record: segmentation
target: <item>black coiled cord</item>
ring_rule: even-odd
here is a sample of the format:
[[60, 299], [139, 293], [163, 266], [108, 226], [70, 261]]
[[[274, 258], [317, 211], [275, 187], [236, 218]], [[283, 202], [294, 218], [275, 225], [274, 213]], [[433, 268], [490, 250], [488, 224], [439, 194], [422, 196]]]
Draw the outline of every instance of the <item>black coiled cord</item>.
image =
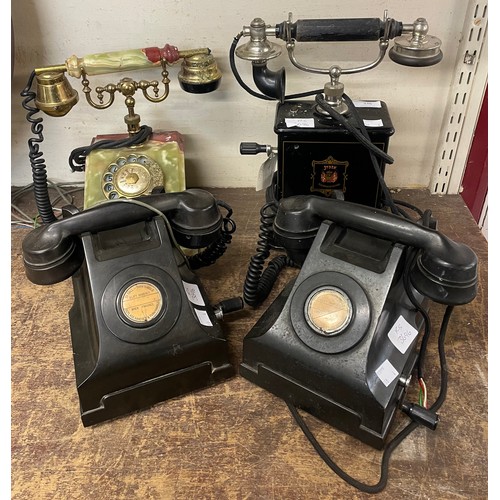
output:
[[277, 210], [277, 206], [276, 202], [269, 202], [262, 207], [260, 211], [261, 222], [259, 236], [257, 244], [256, 254], [251, 258], [244, 284], [244, 292], [243, 297], [245, 302], [251, 306], [257, 306], [263, 302], [269, 294], [280, 272], [286, 267], [297, 267], [295, 263], [285, 255], [280, 255], [273, 258], [268, 264], [267, 268], [263, 271], [266, 259], [269, 257], [271, 248], [270, 240], [273, 232], [273, 223]]
[[38, 212], [41, 218], [43, 223], [47, 224], [58, 220], [53, 211], [48, 190], [46, 167], [42, 152], [40, 149], [40, 143], [44, 141], [43, 132], [43, 117], [33, 118], [33, 116], [40, 111], [37, 107], [30, 106], [30, 102], [35, 100], [37, 94], [31, 90], [35, 74], [34, 70], [30, 76], [27, 84], [20, 95], [25, 98], [22, 103], [23, 108], [28, 111], [26, 118], [31, 125], [31, 132], [37, 136], [28, 139], [29, 156], [32, 172], [34, 196]]
[[208, 246], [201, 252], [193, 256], [188, 257], [189, 267], [194, 270], [211, 265], [217, 261], [226, 251], [228, 246], [232, 240], [232, 235], [236, 229], [236, 224], [231, 218], [233, 212], [231, 207], [226, 203], [218, 199], [217, 205], [226, 209], [227, 214], [223, 219], [223, 223], [220, 238]]
[[69, 157], [69, 163], [71, 170], [81, 172], [85, 170], [86, 157], [90, 154], [91, 151], [98, 149], [116, 149], [138, 145], [148, 140], [152, 133], [152, 128], [143, 124], [136, 133], [123, 139], [113, 140], [104, 139], [87, 146], [77, 148], [72, 151]]

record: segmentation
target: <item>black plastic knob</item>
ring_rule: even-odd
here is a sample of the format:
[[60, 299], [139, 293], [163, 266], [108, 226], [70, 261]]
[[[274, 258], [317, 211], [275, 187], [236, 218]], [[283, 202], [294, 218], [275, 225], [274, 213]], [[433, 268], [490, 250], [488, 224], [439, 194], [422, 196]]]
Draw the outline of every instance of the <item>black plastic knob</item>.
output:
[[267, 145], [260, 144], [253, 142], [243, 142], [241, 143], [240, 144], [240, 154], [245, 155], [255, 155], [261, 153], [266, 153], [267, 151]]

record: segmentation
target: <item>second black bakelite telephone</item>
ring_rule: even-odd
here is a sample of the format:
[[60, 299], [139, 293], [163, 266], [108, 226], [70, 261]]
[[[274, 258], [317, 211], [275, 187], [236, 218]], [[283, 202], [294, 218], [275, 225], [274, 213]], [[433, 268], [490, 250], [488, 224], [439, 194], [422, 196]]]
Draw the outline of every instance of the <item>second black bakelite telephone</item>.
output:
[[[477, 293], [477, 257], [468, 246], [451, 240], [435, 229], [436, 222], [427, 210], [418, 222], [377, 209], [344, 201], [314, 196], [298, 195], [282, 199], [263, 225], [257, 254], [252, 258], [245, 283], [244, 298], [248, 304], [258, 306], [266, 299], [284, 263], [300, 267], [300, 271], [269, 307], [244, 339], [240, 375], [285, 400], [297, 421], [324, 459], [325, 454], [296, 410], [301, 409], [376, 448], [386, 447], [389, 455], [402, 438], [419, 423], [435, 429], [438, 422], [437, 412], [446, 395], [446, 371], [442, 372], [442, 388], [438, 400], [431, 406], [425, 401], [417, 404], [406, 399], [406, 393], [415, 368], [419, 384], [424, 387], [423, 362], [430, 333], [429, 301], [448, 305], [439, 339], [441, 361], [444, 357], [444, 337], [453, 306], [470, 303]], [[413, 420], [402, 434], [387, 444], [387, 437], [399, 408]], [[387, 463], [384, 459], [381, 482], [374, 486], [363, 485], [340, 471], [342, 477], [363, 491], [378, 492], [385, 486]], [[264, 264], [271, 251], [269, 238], [272, 233], [274, 242], [285, 250], [286, 254], [275, 256], [264, 270]], [[327, 457], [325, 461], [338, 473], [338, 467]]]

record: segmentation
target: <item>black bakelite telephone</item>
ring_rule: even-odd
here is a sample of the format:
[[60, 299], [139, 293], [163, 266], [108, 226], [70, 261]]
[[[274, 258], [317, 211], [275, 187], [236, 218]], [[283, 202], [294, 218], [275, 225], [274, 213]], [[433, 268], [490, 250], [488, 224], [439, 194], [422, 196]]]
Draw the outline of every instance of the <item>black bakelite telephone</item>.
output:
[[[452, 241], [434, 228], [435, 222], [427, 210], [419, 223], [378, 209], [345, 201], [314, 196], [298, 195], [282, 199], [272, 220], [274, 240], [285, 249], [287, 255], [273, 258], [286, 259], [301, 268], [299, 275], [288, 284], [244, 339], [241, 375], [285, 400], [299, 423], [318, 450], [319, 446], [298, 413], [298, 407], [376, 448], [383, 448], [397, 409], [403, 410], [412, 420], [411, 425], [423, 424], [435, 430], [438, 420], [436, 412], [444, 399], [446, 391], [445, 372], [442, 381], [443, 387], [439, 401], [430, 407], [407, 402], [404, 397], [413, 372], [417, 366], [419, 382], [423, 383], [422, 366], [429, 333], [428, 299], [449, 306], [444, 323], [448, 321], [453, 306], [473, 301], [477, 291], [477, 257], [468, 246]], [[261, 235], [260, 246], [262, 252], [254, 257], [246, 277], [245, 301], [258, 305], [267, 296], [276, 277], [276, 270], [271, 265], [261, 274], [264, 259], [269, 253], [269, 231]], [[366, 486], [354, 480], [341, 471], [341, 476], [363, 491], [376, 492], [385, 487], [386, 471], [378, 486]], [[419, 353], [417, 347], [420, 329], [425, 329]], [[440, 355], [446, 328], [444, 324], [440, 339]], [[326, 460], [335, 471], [336, 465]], [[389, 454], [394, 447], [388, 444]]]
[[[241, 299], [230, 299], [212, 307], [200, 282], [192, 270], [213, 263], [222, 255], [235, 227], [229, 216], [222, 217], [219, 207], [221, 203], [205, 190], [191, 189], [183, 192], [154, 194], [143, 197], [110, 201], [80, 212], [73, 206], [65, 207], [63, 219], [34, 229], [23, 241], [23, 255], [26, 274], [34, 284], [50, 285], [72, 277], [75, 299], [69, 315], [82, 422], [86, 427], [160, 402], [233, 376], [233, 369], [229, 362], [227, 344], [218, 320], [226, 313], [242, 308]], [[188, 258], [180, 246], [187, 248], [204, 248], [201, 252]]]
[[[395, 132], [384, 102], [371, 100], [353, 101], [344, 92], [343, 75], [365, 72], [379, 66], [393, 41], [389, 59], [404, 66], [429, 67], [442, 61], [441, 40], [428, 34], [428, 21], [419, 17], [410, 25], [390, 18], [385, 11], [383, 19], [300, 19], [269, 25], [257, 16], [234, 37], [229, 53], [231, 70], [238, 84], [252, 96], [277, 103], [274, 130], [278, 136], [278, 147], [253, 143], [240, 143], [241, 155], [268, 154], [260, 170], [261, 188], [266, 188], [266, 202], [261, 209], [260, 232], [255, 253], [250, 260], [243, 288], [245, 304], [257, 308], [268, 296], [279, 274], [287, 265], [301, 268], [244, 339], [241, 375], [285, 400], [294, 418], [327, 465], [345, 481], [363, 491], [376, 494], [386, 486], [388, 459], [395, 448], [419, 423], [434, 429], [438, 422], [437, 412], [446, 396], [447, 375], [443, 341], [453, 306], [471, 302], [476, 295], [477, 259], [471, 248], [451, 240], [439, 232], [431, 213], [393, 199], [384, 179], [385, 164], [395, 161], [388, 155], [388, 138]], [[369, 486], [350, 477], [330, 459], [308, 428], [297, 409], [304, 410], [375, 448], [385, 448], [379, 483]], [[303, 42], [358, 42], [379, 41], [379, 54], [371, 64], [343, 68], [333, 63], [316, 68], [299, 61], [295, 48]], [[441, 391], [435, 403], [428, 406], [423, 371], [425, 351], [430, 334], [429, 301], [447, 305], [439, 338], [441, 369]], [[323, 88], [285, 95], [285, 68], [273, 71], [266, 65], [280, 56], [282, 47], [268, 39], [285, 40], [289, 60], [294, 67], [305, 72], [330, 76]], [[398, 407], [411, 418], [411, 423], [389, 442], [388, 437]], [[237, 72], [236, 57], [251, 62], [255, 90], [249, 87]], [[421, 391], [421, 405], [404, 400], [415, 367]], [[416, 222], [404, 209], [416, 211], [421, 218]], [[237, 46], [243, 37], [251, 38], [247, 43]], [[282, 248], [286, 253], [271, 255]]]

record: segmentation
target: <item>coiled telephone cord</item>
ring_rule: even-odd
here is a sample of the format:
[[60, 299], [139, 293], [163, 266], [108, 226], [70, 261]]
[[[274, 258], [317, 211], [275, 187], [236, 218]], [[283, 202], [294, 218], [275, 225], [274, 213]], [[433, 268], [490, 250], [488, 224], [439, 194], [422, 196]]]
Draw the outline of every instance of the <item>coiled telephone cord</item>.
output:
[[226, 251], [228, 246], [232, 240], [232, 235], [236, 229], [236, 224], [231, 218], [233, 211], [231, 207], [226, 203], [220, 200], [217, 200], [217, 205], [226, 209], [227, 214], [223, 219], [223, 223], [220, 238], [211, 244], [198, 254], [188, 257], [189, 267], [194, 270], [214, 264]]
[[244, 284], [244, 292], [243, 297], [245, 302], [251, 306], [256, 306], [262, 303], [268, 296], [278, 276], [285, 267], [298, 267], [295, 263], [285, 255], [280, 255], [273, 258], [268, 264], [267, 268], [263, 272], [265, 262], [270, 255], [271, 248], [271, 244], [270, 240], [273, 232], [272, 226], [277, 210], [277, 206], [276, 202], [268, 202], [260, 209], [261, 225], [257, 245], [256, 254], [251, 258]]
[[43, 153], [40, 149], [40, 143], [44, 141], [43, 132], [43, 117], [34, 118], [33, 116], [40, 111], [37, 107], [30, 106], [30, 103], [36, 99], [36, 93], [31, 89], [35, 75], [34, 70], [30, 76], [27, 84], [20, 95], [25, 98], [22, 103], [23, 108], [28, 111], [26, 118], [31, 125], [31, 132], [36, 135], [28, 140], [29, 158], [32, 170], [33, 186], [34, 195], [37, 209], [43, 223], [47, 224], [57, 220], [52, 207], [48, 190], [47, 176], [45, 160], [43, 158]]

